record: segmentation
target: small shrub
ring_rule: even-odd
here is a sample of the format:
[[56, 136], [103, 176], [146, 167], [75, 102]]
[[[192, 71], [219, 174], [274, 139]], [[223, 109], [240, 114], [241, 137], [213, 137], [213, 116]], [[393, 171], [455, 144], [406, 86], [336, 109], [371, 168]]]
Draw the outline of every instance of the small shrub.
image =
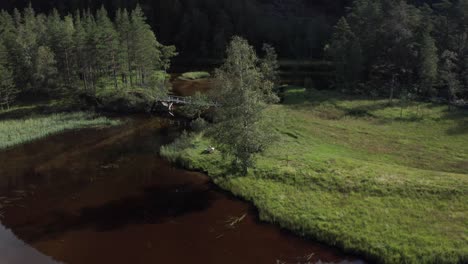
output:
[[180, 137], [175, 140], [171, 145], [173, 145], [176, 149], [183, 150], [187, 149], [187, 148], [191, 147], [191, 135], [185, 130], [181, 133]]
[[171, 144], [163, 146], [162, 146], [160, 150], [160, 155], [165, 158], [172, 163], [178, 163], [178, 162], [180, 155], [180, 151], [176, 147]]
[[304, 79], [304, 86], [307, 90], [311, 89], [315, 89], [315, 84], [313, 80], [311, 79], [313, 78], [308, 77]]
[[178, 138], [174, 140], [175, 141], [167, 145], [162, 146], [160, 149], [160, 155], [168, 160], [168, 161], [181, 165], [181, 162], [183, 162], [182, 156], [184, 151], [185, 150], [191, 147], [192, 147], [191, 140], [191, 136], [188, 132], [184, 130]]
[[201, 132], [205, 130], [207, 128], [208, 124], [205, 120], [206, 119], [201, 118], [198, 118], [193, 121], [192, 120], [191, 126], [193, 130], [193, 131], [197, 132]]

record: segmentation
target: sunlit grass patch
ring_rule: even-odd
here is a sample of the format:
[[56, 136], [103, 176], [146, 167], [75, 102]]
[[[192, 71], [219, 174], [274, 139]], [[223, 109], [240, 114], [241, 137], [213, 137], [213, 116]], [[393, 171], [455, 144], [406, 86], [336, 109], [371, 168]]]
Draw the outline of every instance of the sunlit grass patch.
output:
[[233, 177], [229, 171], [229, 164], [218, 151], [209, 155], [203, 154], [203, 150], [213, 143], [201, 135], [193, 136], [191, 145], [171, 149], [171, 156], [189, 168], [206, 171], [218, 185], [252, 202], [259, 208], [260, 216], [263, 220], [276, 223], [301, 235], [306, 236], [383, 263], [462, 263], [468, 261], [468, 169], [468, 131], [466, 127], [468, 113], [463, 110], [449, 110], [447, 106], [420, 102], [408, 104], [404, 102], [350, 97], [324, 91], [308, 90], [299, 87], [286, 89], [284, 104], [271, 106], [266, 113], [278, 139], [265, 153], [258, 157], [256, 167], [250, 170], [246, 177]]
[[194, 80], [210, 78], [211, 76], [211, 74], [207, 72], [199, 71], [201, 72], [187, 72], [182, 74], [179, 78], [179, 79], [186, 80]]
[[20, 144], [28, 142], [67, 130], [88, 127], [93, 127], [117, 125], [121, 122], [115, 120], [111, 120], [105, 117], [99, 117], [92, 113], [82, 112], [77, 112], [75, 113], [64, 113], [26, 117], [18, 119], [6, 120], [0, 121], [0, 149], [8, 148]]

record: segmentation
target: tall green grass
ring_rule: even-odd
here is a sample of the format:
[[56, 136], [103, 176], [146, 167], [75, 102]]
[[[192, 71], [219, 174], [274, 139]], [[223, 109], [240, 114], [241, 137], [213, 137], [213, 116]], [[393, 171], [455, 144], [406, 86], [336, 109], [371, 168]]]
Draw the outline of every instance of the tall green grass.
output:
[[202, 135], [193, 135], [191, 145], [171, 149], [171, 158], [181, 160], [187, 167], [206, 171], [218, 185], [254, 203], [259, 210], [261, 219], [278, 224], [299, 234], [363, 256], [370, 260], [385, 263], [468, 263], [468, 112], [459, 110], [451, 111], [445, 106], [426, 103], [407, 103], [395, 101], [392, 105], [386, 100], [371, 100], [344, 96], [330, 92], [306, 91], [300, 87], [286, 90], [284, 104], [269, 107], [267, 115], [279, 140], [258, 158], [256, 167], [245, 177], [232, 177], [229, 165], [221, 153], [203, 154], [203, 150], [213, 143]]
[[31, 117], [9, 120], [0, 120], [0, 150], [5, 149], [20, 144], [28, 142], [67, 130], [88, 127], [105, 126], [116, 125], [120, 122], [103, 117], [99, 117], [94, 114], [85, 112], [78, 112], [76, 113], [67, 113], [53, 114], [42, 116]]

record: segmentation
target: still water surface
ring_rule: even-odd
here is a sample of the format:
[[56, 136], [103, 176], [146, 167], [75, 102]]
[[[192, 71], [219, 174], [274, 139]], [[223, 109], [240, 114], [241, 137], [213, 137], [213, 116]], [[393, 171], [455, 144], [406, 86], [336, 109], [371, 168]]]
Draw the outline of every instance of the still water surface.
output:
[[[0, 153], [0, 211], [2, 215], [0, 229], [0, 264], [57, 263], [98, 264], [107, 263], [318, 263], [362, 263], [357, 258], [345, 255], [333, 249], [298, 237], [273, 225], [259, 222], [256, 211], [247, 203], [239, 200], [215, 187], [206, 175], [177, 168], [158, 157], [158, 148], [173, 139], [178, 130], [167, 119], [151, 117], [128, 117], [125, 124], [118, 127], [72, 131], [20, 146]], [[234, 219], [245, 216], [238, 224], [231, 225]]]

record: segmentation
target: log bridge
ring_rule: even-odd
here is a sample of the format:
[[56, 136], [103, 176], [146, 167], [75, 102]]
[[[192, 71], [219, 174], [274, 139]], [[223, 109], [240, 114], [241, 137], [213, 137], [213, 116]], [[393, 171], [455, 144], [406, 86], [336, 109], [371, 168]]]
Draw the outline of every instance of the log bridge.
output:
[[189, 97], [179, 96], [175, 96], [171, 95], [166, 98], [155, 101], [153, 105], [153, 109], [156, 104], [159, 103], [161, 104], [168, 109], [170, 113], [172, 112], [174, 104], [175, 105], [201, 105], [211, 107], [218, 107], [219, 105], [215, 102], [197, 102], [193, 100]]

